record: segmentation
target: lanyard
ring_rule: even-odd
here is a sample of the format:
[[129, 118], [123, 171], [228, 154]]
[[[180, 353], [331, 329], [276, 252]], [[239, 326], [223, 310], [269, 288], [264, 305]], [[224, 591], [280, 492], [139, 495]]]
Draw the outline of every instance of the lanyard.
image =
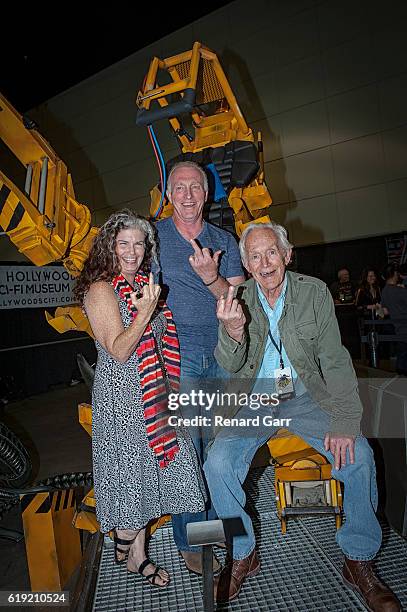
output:
[[269, 330], [268, 334], [272, 343], [278, 352], [280, 357], [280, 368], [283, 369], [284, 369], [284, 363], [282, 355], [282, 342], [280, 337], [280, 346], [278, 347], [270, 331]]

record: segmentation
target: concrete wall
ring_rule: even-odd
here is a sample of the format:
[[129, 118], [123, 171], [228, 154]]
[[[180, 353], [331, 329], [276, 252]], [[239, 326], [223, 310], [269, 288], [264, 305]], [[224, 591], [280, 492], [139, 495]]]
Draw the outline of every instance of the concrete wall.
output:
[[[148, 213], [149, 189], [158, 181], [158, 172], [145, 129], [136, 127], [134, 99], [152, 56], [165, 57], [189, 49], [195, 40], [199, 40], [217, 52], [251, 128], [263, 131], [267, 181], [274, 200], [272, 217], [287, 226], [292, 240], [297, 246], [344, 240], [399, 231], [407, 227], [407, 56], [405, 45], [407, 26], [407, 3], [403, 0], [375, 4], [364, 0], [327, 1], [297, 0], [237, 0], [134, 54], [52, 99], [32, 112], [42, 131], [68, 165], [72, 174], [78, 198], [90, 207], [96, 224], [102, 223], [111, 210], [130, 205], [142, 213]], [[167, 160], [179, 150], [165, 122], [156, 127]]]

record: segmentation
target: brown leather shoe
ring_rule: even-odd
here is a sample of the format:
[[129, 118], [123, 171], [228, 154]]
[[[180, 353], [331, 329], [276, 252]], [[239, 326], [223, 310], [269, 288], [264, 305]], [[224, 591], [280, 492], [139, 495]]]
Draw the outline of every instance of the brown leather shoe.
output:
[[241, 560], [230, 560], [226, 567], [221, 572], [217, 586], [216, 593], [216, 599], [217, 603], [225, 603], [234, 599], [238, 596], [245, 579], [256, 575], [260, 569], [260, 562], [255, 549], [249, 556]]
[[[201, 552], [186, 551], [182, 550], [179, 551], [183, 558], [187, 569], [192, 573], [198, 575], [202, 575], [202, 556]], [[213, 571], [214, 575], [218, 574], [222, 567], [215, 555], [213, 555]]]
[[402, 610], [400, 603], [393, 593], [375, 574], [372, 561], [356, 561], [345, 558], [343, 569], [343, 578], [345, 585], [362, 596], [368, 608], [372, 612], [398, 612]]

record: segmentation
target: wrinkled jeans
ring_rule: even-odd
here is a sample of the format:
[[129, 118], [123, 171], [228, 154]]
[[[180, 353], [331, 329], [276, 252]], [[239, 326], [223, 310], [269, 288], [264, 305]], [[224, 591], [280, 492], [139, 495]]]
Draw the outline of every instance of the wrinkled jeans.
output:
[[[228, 378], [229, 374], [218, 365], [212, 353], [198, 347], [193, 351], [181, 351], [181, 387], [180, 392], [189, 392], [191, 388], [198, 389], [207, 387], [206, 382], [211, 389], [218, 387], [217, 379], [221, 385], [222, 379]], [[197, 513], [183, 513], [172, 516], [173, 534], [174, 540], [179, 550], [198, 552], [200, 548], [196, 546], [190, 547], [187, 541], [186, 527], [187, 523], [216, 519], [217, 515], [209, 500], [205, 511]], [[211, 427], [190, 427], [189, 429], [201, 466], [203, 463], [206, 446], [211, 438]], [[188, 419], [197, 415], [209, 417], [211, 413], [203, 408], [192, 406], [186, 406], [173, 413]]]
[[[213, 505], [220, 518], [241, 518], [246, 534], [233, 537], [233, 559], [242, 559], [248, 556], [255, 548], [255, 538], [251, 519], [245, 510], [246, 496], [242, 486], [246, 477], [252, 460], [258, 448], [277, 432], [280, 427], [268, 426], [263, 425], [263, 416], [267, 415], [276, 418], [292, 418], [290, 425], [286, 428], [306, 441], [333, 464], [334, 460], [332, 453], [324, 451], [324, 435], [329, 430], [330, 418], [312, 399], [309, 394], [305, 394], [281, 403], [278, 407], [264, 406], [255, 412], [247, 406], [243, 407], [235, 417], [244, 418], [260, 415], [260, 427], [224, 427], [216, 437], [209, 450], [204, 469]], [[382, 536], [381, 529], [375, 514], [378, 498], [375, 465], [372, 451], [365, 437], [358, 436], [355, 441], [355, 464], [350, 464], [348, 455], [346, 465], [337, 470], [332, 467], [332, 476], [344, 483], [344, 509], [346, 516], [346, 521], [336, 533], [336, 540], [346, 557], [353, 560], [372, 560], [380, 548]]]

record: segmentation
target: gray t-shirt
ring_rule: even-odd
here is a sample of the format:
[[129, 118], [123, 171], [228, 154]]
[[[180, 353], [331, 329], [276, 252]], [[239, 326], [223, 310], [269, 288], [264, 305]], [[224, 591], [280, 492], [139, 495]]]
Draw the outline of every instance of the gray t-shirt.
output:
[[[213, 351], [217, 343], [218, 325], [216, 314], [216, 299], [192, 268], [189, 262], [189, 256], [195, 254], [192, 245], [177, 230], [171, 217], [156, 223], [159, 240], [159, 251], [161, 270], [161, 280], [164, 296], [173, 314], [182, 350], [189, 350], [197, 346]], [[204, 222], [203, 230], [196, 239], [201, 248], [208, 247], [212, 253], [218, 250], [222, 251], [220, 258], [219, 273], [222, 277], [227, 278], [243, 275], [239, 251], [236, 241], [232, 234], [208, 223]]]
[[407, 342], [407, 289], [399, 286], [386, 284], [381, 293], [381, 305], [389, 310], [390, 318], [395, 321], [394, 326], [398, 341], [403, 342]]

